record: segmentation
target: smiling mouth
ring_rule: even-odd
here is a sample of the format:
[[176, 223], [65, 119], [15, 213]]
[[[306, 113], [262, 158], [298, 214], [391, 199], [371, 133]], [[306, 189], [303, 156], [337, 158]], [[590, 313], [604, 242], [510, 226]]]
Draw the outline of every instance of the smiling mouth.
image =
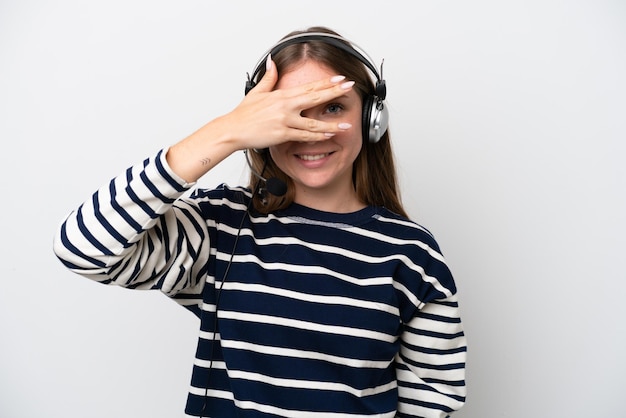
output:
[[305, 154], [297, 155], [298, 158], [307, 161], [315, 161], [320, 160], [330, 155], [332, 153], [323, 153], [321, 154], [313, 154], [315, 155]]

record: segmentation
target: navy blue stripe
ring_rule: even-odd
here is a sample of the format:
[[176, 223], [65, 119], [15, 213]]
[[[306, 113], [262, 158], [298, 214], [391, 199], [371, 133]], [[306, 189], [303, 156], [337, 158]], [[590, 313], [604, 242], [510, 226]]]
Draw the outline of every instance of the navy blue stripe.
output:
[[193, 215], [189, 209], [180, 207], [178, 209], [183, 213], [187, 216], [186, 217], [193, 226], [200, 240], [204, 240], [205, 238], [205, 233], [202, 227], [198, 223]]
[[105, 255], [111, 256], [115, 254], [105, 246], [98, 240], [93, 236], [85, 224], [83, 218], [82, 211], [84, 206], [82, 204], [78, 209], [76, 217], [79, 229], [85, 238], [95, 247]]
[[155, 164], [159, 173], [170, 185], [173, 188], [179, 192], [183, 192], [187, 189], [182, 186], [172, 177], [170, 175], [161, 162], [161, 157], [164, 151], [160, 150], [157, 155], [155, 159]]
[[[89, 263], [96, 267], [104, 267], [107, 265], [105, 263], [94, 258], [90, 257], [86, 255], [82, 252], [70, 242], [67, 236], [66, 229], [66, 224], [64, 223], [62, 224], [60, 234], [62, 243], [65, 248], [75, 255], [83, 259]], [[80, 267], [61, 259], [62, 262], [68, 267], [73, 269], [80, 268]]]
[[416, 346], [405, 342], [402, 342], [403, 345], [412, 351], [414, 351], [426, 354], [441, 355], [445, 355], [462, 353], [467, 351], [467, 347], [463, 345], [463, 346], [458, 347], [450, 349], [441, 349], [425, 347]]
[[[413, 383], [402, 381], [398, 381], [398, 386], [422, 390], [426, 391], [437, 392], [433, 387], [425, 383], [438, 384], [455, 387], [461, 387], [465, 386], [465, 380], [448, 380], [429, 378], [422, 378], [423, 383]], [[403, 369], [408, 372], [412, 373], [408, 367], [404, 364], [399, 364], [397, 369]], [[461, 399], [463, 399], [461, 395], [457, 396]], [[456, 395], [454, 395], [446, 395], [452, 397]]]
[[459, 307], [458, 302], [454, 301], [449, 301], [437, 300], [432, 302], [433, 304], [445, 306], [454, 308], [458, 308]]
[[154, 196], [166, 204], [171, 204], [176, 200], [167, 197], [161, 193], [159, 189], [152, 182], [147, 176], [145, 172], [141, 172], [140, 178], [143, 183], [150, 191]]
[[165, 225], [165, 219], [161, 218], [158, 224], [157, 223], [153, 229], [158, 238], [161, 242], [164, 253], [164, 257], [167, 261], [171, 257], [171, 253], [169, 248], [170, 242], [169, 234]]
[[159, 215], [153, 211], [151, 207], [137, 196], [130, 184], [124, 189], [132, 201], [138, 206], [152, 219], [156, 218]]
[[122, 273], [125, 273], [128, 267], [131, 262], [131, 260], [123, 260], [113, 269], [110, 271], [117, 271], [117, 273], [110, 278], [114, 281], [117, 281], [119, 277]]
[[458, 332], [450, 334], [441, 332], [426, 330], [412, 328], [408, 331], [417, 335], [427, 336], [437, 338], [451, 340], [460, 337], [464, 335], [463, 331]]
[[132, 289], [136, 288], [142, 284], [144, 282], [138, 282], [133, 280], [141, 273], [141, 268], [143, 267], [141, 263], [138, 263], [134, 265], [134, 267], [132, 273], [130, 274], [130, 278], [126, 281], [127, 285], [128, 288]]
[[432, 320], [438, 322], [443, 322], [448, 323], [459, 324], [461, 321], [459, 317], [450, 317], [439, 315], [427, 313], [420, 311], [417, 316], [421, 318]]
[[109, 191], [111, 196], [111, 200], [110, 202], [113, 209], [125, 220], [127, 224], [131, 227], [138, 233], [142, 231], [142, 226], [133, 219], [123, 207], [119, 205], [120, 204], [116, 201], [117, 193], [114, 180], [109, 184]]
[[414, 362], [409, 359], [404, 360], [417, 367], [424, 369], [443, 371], [446, 371], [462, 369], [465, 367], [465, 363], [456, 363], [436, 365], [437, 364], [430, 364], [419, 362]]
[[92, 198], [92, 202], [94, 207], [94, 215], [100, 223], [107, 231], [110, 235], [126, 248], [128, 245], [128, 241], [114, 228], [112, 226], [102, 214], [100, 210], [100, 205], [98, 195], [94, 194]]

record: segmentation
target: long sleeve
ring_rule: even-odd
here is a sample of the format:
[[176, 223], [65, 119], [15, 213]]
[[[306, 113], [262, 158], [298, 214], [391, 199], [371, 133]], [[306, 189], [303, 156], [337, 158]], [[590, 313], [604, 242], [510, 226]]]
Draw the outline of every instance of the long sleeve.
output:
[[461, 323], [456, 294], [443, 300], [438, 300], [427, 303], [410, 322], [405, 325], [401, 340], [400, 350], [396, 357], [396, 368], [399, 396], [398, 412], [403, 416], [430, 418], [443, 418], [463, 406], [466, 394], [465, 379], [466, 340]]
[[196, 304], [204, 282], [206, 263], [209, 253], [207, 227], [196, 206], [190, 201], [177, 199], [192, 186], [175, 175], [167, 165], [165, 158], [166, 150], [162, 150], [155, 157], [147, 159], [141, 164], [132, 167], [96, 192], [76, 210], [71, 212], [59, 228], [54, 238], [53, 248], [55, 253], [65, 266], [74, 272], [103, 283], [142, 289], [159, 289], [169, 296], [175, 297], [180, 294], [181, 304]]

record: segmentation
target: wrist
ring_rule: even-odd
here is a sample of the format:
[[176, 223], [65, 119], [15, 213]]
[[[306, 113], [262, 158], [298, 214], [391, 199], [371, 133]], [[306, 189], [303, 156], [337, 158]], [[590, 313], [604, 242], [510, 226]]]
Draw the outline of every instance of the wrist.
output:
[[169, 148], [166, 157], [168, 163], [173, 171], [183, 179], [191, 183], [196, 181], [214, 167], [234, 152], [238, 150], [225, 125], [221, 120], [217, 119], [210, 122], [187, 137]]

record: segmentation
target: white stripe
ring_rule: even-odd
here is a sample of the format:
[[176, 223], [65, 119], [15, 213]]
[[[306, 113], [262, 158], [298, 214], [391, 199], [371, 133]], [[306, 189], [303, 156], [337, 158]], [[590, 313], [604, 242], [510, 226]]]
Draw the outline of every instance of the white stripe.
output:
[[402, 292], [413, 305], [420, 309], [424, 306], [424, 303], [418, 299], [416, 295], [408, 289], [402, 284], [398, 282], [394, 281], [393, 283], [393, 287], [398, 290]]
[[465, 346], [465, 336], [460, 336], [450, 339], [414, 334], [406, 331], [402, 336], [402, 340], [413, 346], [420, 347], [426, 347], [437, 350], [447, 350]]
[[381, 222], [392, 223], [398, 225], [400, 225], [425, 232], [430, 236], [433, 236], [427, 229], [418, 224], [414, 222], [409, 220], [397, 219], [385, 217], [379, 214], [374, 217]]
[[322, 390], [334, 392], [344, 392], [349, 393], [357, 397], [363, 397], [375, 395], [395, 389], [397, 385], [395, 380], [384, 385], [372, 388], [358, 389], [344, 384], [332, 382], [301, 380], [278, 378], [257, 373], [235, 370], [229, 370], [228, 375], [233, 379], [239, 379], [269, 384], [274, 386], [313, 390]]
[[198, 387], [191, 386], [189, 392], [194, 395], [203, 396], [230, 400], [234, 400], [234, 396], [231, 392], [212, 389], [196, 388]]
[[333, 334], [351, 336], [371, 339], [388, 342], [395, 342], [396, 336], [374, 331], [363, 329], [339, 326], [326, 325], [317, 323], [287, 318], [265, 315], [242, 313], [230, 311], [218, 311], [218, 317], [222, 319], [228, 319], [289, 327]]
[[236, 282], [227, 282], [223, 285], [225, 290], [236, 290], [261, 293], [285, 297], [293, 299], [328, 305], [343, 305], [368, 309], [378, 311], [386, 312], [395, 315], [399, 315], [399, 311], [397, 307], [382, 303], [337, 296], [329, 296], [308, 294], [259, 284], [251, 284]]
[[[205, 196], [203, 197], [196, 197], [194, 200], [198, 202], [207, 202], [213, 207], [226, 207], [242, 212], [242, 215], [247, 209], [247, 205], [245, 204], [232, 201], [225, 197], [221, 198], [210, 198], [210, 196]], [[243, 188], [239, 187], [233, 187], [228, 190], [243, 192], [246, 196], [250, 197], [251, 193], [247, 190]]]
[[[452, 322], [448, 322], [424, 318], [417, 317], [410, 321], [408, 325], [414, 328], [425, 331], [429, 331], [442, 334], [454, 335], [462, 331], [462, 328], [459, 322], [456, 323]], [[415, 323], [415, 326], [412, 324]]]
[[200, 338], [213, 341], [214, 339], [216, 340], [220, 340], [220, 333], [216, 334], [212, 332], [204, 331], [200, 331], [199, 336]]
[[195, 358], [194, 363], [194, 365], [206, 369], [217, 369], [226, 370], [226, 367], [225, 362], [221, 361], [212, 360], [206, 360]]
[[[465, 376], [464, 369], [438, 370], [413, 366], [411, 366], [412, 372], [419, 376], [422, 379], [428, 379], [449, 382], [456, 382], [463, 381]], [[443, 383], [431, 383], [430, 386], [439, 388], [438, 391], [443, 392], [456, 387], [456, 386], [447, 385]], [[398, 372], [398, 380], [404, 380], [400, 376]]]
[[[415, 389], [406, 388], [406, 386], [399, 385], [399, 392], [403, 389], [409, 393], [404, 395], [411, 399], [419, 399], [425, 401], [430, 400], [440, 404], [447, 405], [451, 402], [459, 402], [449, 398], [448, 395], [465, 396], [466, 392], [465, 386], [454, 386], [441, 383], [432, 383], [428, 384], [424, 382], [423, 378], [429, 377], [424, 369], [416, 368], [406, 364], [399, 356], [396, 356], [397, 361], [410, 369], [396, 368], [396, 374], [398, 382], [402, 382], [423, 384], [433, 388], [437, 392], [426, 391]], [[450, 381], [462, 381], [465, 376], [462, 369], [449, 372]], [[424, 392], [420, 396], [418, 392]]]
[[[409, 416], [421, 417], [436, 418], [445, 418], [449, 416], [449, 414], [443, 411], [437, 410], [432, 409], [417, 405], [407, 403], [399, 402], [398, 405], [398, 411]], [[412, 394], [409, 396], [421, 396], [421, 394], [416, 395]], [[463, 404], [459, 403], [459, 407]], [[419, 392], [425, 392], [423, 391], [416, 391]]]
[[[422, 312], [428, 313], [430, 314], [448, 318], [460, 318], [459, 310], [458, 306], [451, 306], [444, 304], [430, 303], [425, 306]], [[456, 294], [446, 298], [445, 302], [454, 303], [458, 303], [458, 297]]]
[[345, 413], [321, 412], [290, 410], [279, 408], [250, 401], [241, 401], [235, 400], [235, 404], [242, 409], [250, 409], [287, 418], [393, 418], [395, 415], [395, 410], [388, 413], [372, 415], [353, 414]]
[[401, 350], [402, 355], [413, 362], [435, 366], [441, 366], [453, 364], [464, 364], [467, 356], [465, 351], [455, 352], [447, 354], [434, 353], [432, 354], [415, 351], [408, 349], [403, 346]]
[[216, 308], [215, 304], [213, 304], [203, 303], [201, 309], [205, 312], [215, 312]]
[[[425, 250], [432, 256], [440, 261], [445, 262], [442, 254], [423, 242], [418, 240], [409, 240], [393, 237], [357, 227], [351, 227], [347, 228], [341, 228], [356, 234], [373, 238], [386, 243], [393, 243], [399, 245], [416, 245]], [[422, 231], [432, 237], [432, 234], [424, 228], [417, 224], [411, 221], [402, 221], [388, 218], [381, 216], [376, 216], [375, 219], [382, 222], [398, 224]], [[266, 224], [270, 220], [276, 220], [284, 224], [298, 224], [302, 221], [288, 217], [277, 217], [274, 215], [269, 215], [267, 219], [252, 218], [252, 222], [258, 222], [262, 219]]]
[[[254, 255], [237, 255], [232, 258], [234, 263], [254, 262], [265, 270], [281, 270], [305, 274], [309, 275], [313, 274], [326, 275], [354, 284], [362, 286], [367, 286], [386, 285], [390, 284], [392, 279], [389, 277], [358, 278], [335, 272], [332, 270], [318, 266], [299, 265], [282, 263], [265, 263], [260, 260]], [[228, 261], [230, 254], [218, 253], [217, 258], [224, 261]]]
[[228, 348], [249, 351], [276, 356], [289, 357], [301, 359], [310, 359], [319, 360], [344, 366], [355, 368], [365, 368], [386, 369], [393, 360], [387, 361], [380, 361], [355, 359], [326, 354], [324, 353], [271, 346], [250, 343], [232, 340], [221, 341], [222, 348]]

